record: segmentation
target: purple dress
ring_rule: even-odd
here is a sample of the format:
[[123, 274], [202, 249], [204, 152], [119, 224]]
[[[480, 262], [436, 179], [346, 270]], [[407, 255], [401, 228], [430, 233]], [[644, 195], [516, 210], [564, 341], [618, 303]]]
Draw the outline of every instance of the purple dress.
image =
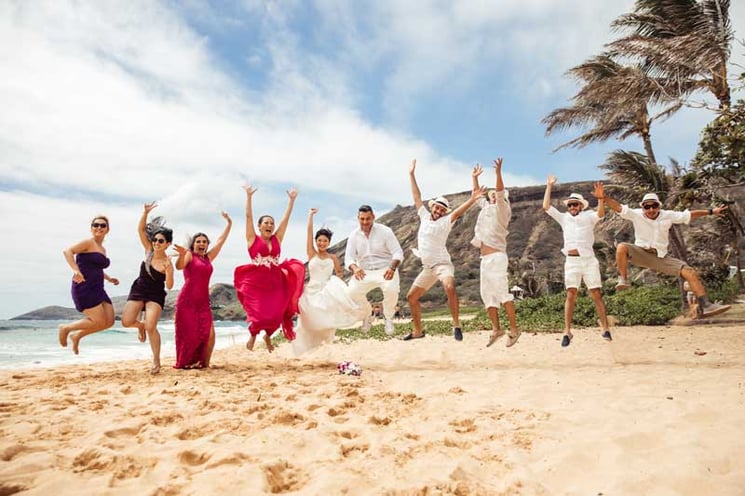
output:
[[179, 294], [176, 305], [175, 326], [176, 362], [173, 368], [201, 368], [205, 366], [209, 338], [213, 320], [210, 304], [209, 293], [209, 282], [213, 271], [213, 267], [208, 257], [192, 253], [192, 258], [189, 264], [183, 270], [185, 283]]
[[104, 290], [104, 269], [110, 265], [110, 261], [104, 254], [97, 252], [88, 252], [84, 253], [79, 253], [75, 255], [76, 262], [85, 281], [80, 283], [72, 282], [71, 291], [73, 301], [76, 309], [80, 312], [87, 309], [93, 308], [104, 302], [111, 304], [111, 300]]

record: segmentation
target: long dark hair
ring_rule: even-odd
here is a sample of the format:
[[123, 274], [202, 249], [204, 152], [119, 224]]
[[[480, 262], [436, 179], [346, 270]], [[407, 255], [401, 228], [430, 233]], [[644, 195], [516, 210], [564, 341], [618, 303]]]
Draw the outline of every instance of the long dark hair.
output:
[[[152, 243], [157, 234], [162, 234], [168, 243], [171, 243], [173, 238], [173, 233], [172, 229], [165, 227], [165, 218], [161, 216], [157, 216], [147, 223], [145, 230], [148, 240]], [[151, 268], [153, 255], [154, 255], [154, 250], [150, 249], [147, 254], [145, 261], [146, 271], [152, 278]]]

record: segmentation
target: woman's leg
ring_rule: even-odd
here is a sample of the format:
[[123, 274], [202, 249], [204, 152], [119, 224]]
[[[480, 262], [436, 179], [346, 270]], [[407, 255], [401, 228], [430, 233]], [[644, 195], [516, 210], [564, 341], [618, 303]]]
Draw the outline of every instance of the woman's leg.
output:
[[[79, 340], [88, 335], [111, 327], [114, 323], [114, 312], [113, 307], [109, 302], [104, 302], [95, 307], [82, 311], [86, 316], [86, 318], [68, 325], [64, 331], [61, 326], [59, 333], [60, 337], [60, 342], [64, 341], [66, 346], [67, 336], [74, 330], [79, 330], [71, 335], [72, 347], [74, 353], [79, 355]], [[72, 326], [81, 322], [85, 325], [74, 327]]]
[[149, 301], [145, 303], [145, 317], [144, 328], [149, 340], [153, 356], [151, 370], [150, 369], [151, 374], [155, 374], [159, 373], [161, 365], [160, 360], [161, 338], [157, 328], [158, 321], [162, 312], [162, 307], [156, 302]]

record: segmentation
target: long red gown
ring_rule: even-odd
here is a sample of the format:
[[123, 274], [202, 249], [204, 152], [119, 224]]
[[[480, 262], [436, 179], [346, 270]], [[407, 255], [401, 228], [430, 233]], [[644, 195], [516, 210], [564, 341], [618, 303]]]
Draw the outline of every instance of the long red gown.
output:
[[298, 301], [302, 293], [305, 275], [304, 263], [296, 259], [287, 259], [279, 263], [279, 257], [281, 250], [280, 244], [276, 236], [272, 236], [267, 244], [261, 236], [257, 236], [248, 251], [252, 262], [246, 265], [236, 267], [234, 274], [234, 283], [238, 297], [246, 313], [250, 333], [255, 336], [262, 330], [271, 336], [280, 326], [287, 340], [295, 339], [294, 327], [292, 319], [298, 312]]
[[192, 253], [192, 258], [189, 264], [183, 270], [185, 283], [178, 296], [176, 305], [175, 326], [176, 362], [173, 368], [200, 368], [205, 367], [208, 343], [213, 320], [209, 297], [209, 283], [213, 270], [212, 264], [208, 257]]

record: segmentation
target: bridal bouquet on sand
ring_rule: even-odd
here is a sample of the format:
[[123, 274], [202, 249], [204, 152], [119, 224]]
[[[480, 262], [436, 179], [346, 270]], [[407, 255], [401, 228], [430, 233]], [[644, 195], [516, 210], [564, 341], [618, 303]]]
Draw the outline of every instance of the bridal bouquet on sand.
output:
[[340, 374], [357, 376], [361, 376], [362, 369], [359, 365], [353, 362], [349, 361], [342, 361], [337, 366]]

